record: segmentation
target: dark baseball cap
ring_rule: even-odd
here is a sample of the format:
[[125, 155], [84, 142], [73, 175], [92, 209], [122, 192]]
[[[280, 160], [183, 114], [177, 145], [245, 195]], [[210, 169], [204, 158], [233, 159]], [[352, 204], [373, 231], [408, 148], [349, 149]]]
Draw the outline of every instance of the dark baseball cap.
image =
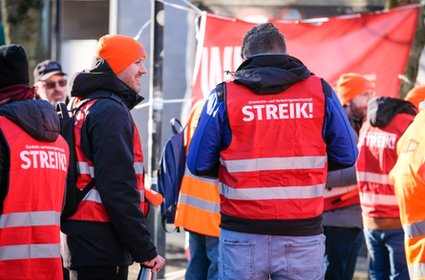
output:
[[39, 63], [35, 68], [33, 73], [34, 77], [34, 82], [39, 82], [37, 81], [45, 80], [56, 74], [66, 75], [67, 74], [62, 71], [62, 68], [60, 64], [54, 61], [50, 60], [46, 60], [44, 61]]

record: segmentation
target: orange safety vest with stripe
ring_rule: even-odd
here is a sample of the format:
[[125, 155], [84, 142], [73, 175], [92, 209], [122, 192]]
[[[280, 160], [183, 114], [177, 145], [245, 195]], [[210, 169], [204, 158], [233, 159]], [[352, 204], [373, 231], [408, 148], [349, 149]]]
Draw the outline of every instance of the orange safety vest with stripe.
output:
[[[184, 176], [182, 180], [177, 207], [175, 221], [175, 225], [196, 233], [209, 236], [218, 237], [220, 232], [219, 223], [220, 225], [220, 201], [218, 184], [218, 180], [209, 179], [193, 175], [186, 166]], [[188, 122], [186, 136], [186, 155], [187, 153], [191, 138], [198, 122], [200, 114], [206, 101], [200, 103], [195, 107], [190, 116]]]
[[[76, 185], [80, 190], [84, 189], [94, 178], [94, 167], [93, 162], [87, 159], [80, 145], [81, 141], [81, 130], [87, 114], [90, 108], [97, 100], [95, 99], [84, 104], [78, 111], [75, 116], [75, 121], [74, 130], [76, 154], [78, 165], [78, 175]], [[68, 218], [70, 220], [77, 220], [101, 222], [108, 222], [110, 221], [103, 204], [95, 185], [85, 196], [79, 204], [75, 213]], [[144, 175], [144, 161], [141, 142], [137, 128], [135, 124], [133, 124], [134, 128], [133, 141], [134, 161], [133, 165], [137, 180], [137, 190], [139, 191], [141, 204], [140, 205], [142, 212], [147, 215], [149, 205], [145, 200]]]
[[397, 160], [396, 146], [399, 139], [412, 121], [414, 116], [406, 114], [397, 114], [394, 118], [385, 128], [373, 127], [368, 120], [363, 125], [359, 134], [359, 155], [356, 166], [357, 170], [357, 180], [360, 192], [360, 196], [362, 215], [373, 218], [399, 218], [399, 207], [395, 196], [393, 184], [389, 181], [389, 173], [394, 166]]
[[62, 279], [62, 265], [60, 253], [60, 214], [62, 209], [69, 155], [68, 145], [60, 135], [55, 142], [44, 142], [35, 140], [17, 125], [1, 115], [0, 120], [0, 127], [9, 148], [10, 154], [9, 186], [7, 195], [3, 203], [4, 207], [0, 217], [0, 279], [26, 279], [43, 280]]
[[322, 88], [321, 79], [311, 75], [307, 80], [299, 82], [286, 89], [283, 94], [255, 94], [246, 87], [230, 82], [226, 83], [226, 103], [230, 128], [232, 132], [232, 139], [229, 147], [220, 153], [219, 177], [221, 201], [221, 213], [243, 219], [276, 220], [306, 219], [320, 216], [323, 211], [323, 192], [326, 180], [327, 164], [326, 144], [322, 136], [325, 111], [325, 98]]
[[405, 240], [405, 249], [410, 278], [413, 279], [425, 279], [425, 176], [425, 144], [424, 140], [425, 122], [425, 111], [421, 111], [416, 117], [413, 122], [400, 139], [397, 146], [398, 159], [390, 174], [391, 181], [394, 185], [395, 192], [400, 209], [400, 219], [403, 227]]

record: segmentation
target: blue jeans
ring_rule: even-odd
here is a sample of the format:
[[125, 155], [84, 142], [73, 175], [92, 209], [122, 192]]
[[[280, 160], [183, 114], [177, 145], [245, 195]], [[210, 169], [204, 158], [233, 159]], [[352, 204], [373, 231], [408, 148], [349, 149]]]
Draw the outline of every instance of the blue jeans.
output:
[[219, 271], [221, 280], [266, 280], [270, 279], [277, 280], [294, 280], [298, 279], [303, 280], [318, 280], [324, 278], [325, 268], [324, 261], [325, 239], [323, 234], [311, 236], [285, 236], [265, 235], [245, 233], [230, 231], [222, 229], [220, 234], [219, 255]]
[[189, 241], [190, 259], [186, 269], [185, 280], [218, 280], [218, 246], [219, 242], [217, 237], [213, 237], [195, 233], [193, 232], [189, 232]]
[[326, 269], [325, 280], [351, 280], [353, 277], [356, 263], [359, 251], [364, 240], [363, 232], [362, 229], [356, 228], [348, 228], [325, 226], [324, 229], [324, 233], [326, 237], [326, 248], [325, 259]]
[[370, 280], [393, 279], [409, 279], [408, 269], [406, 261], [404, 246], [404, 233], [402, 229], [390, 230], [376, 230], [364, 229], [364, 233], [367, 247], [370, 255]]

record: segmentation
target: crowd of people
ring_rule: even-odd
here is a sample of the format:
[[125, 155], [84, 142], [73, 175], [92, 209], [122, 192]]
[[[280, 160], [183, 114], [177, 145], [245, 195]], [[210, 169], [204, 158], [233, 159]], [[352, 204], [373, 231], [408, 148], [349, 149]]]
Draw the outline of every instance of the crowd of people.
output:
[[[373, 81], [358, 73], [343, 73], [334, 87], [313, 73], [303, 62], [287, 53], [285, 38], [272, 23], [256, 25], [244, 35], [241, 52], [243, 62], [235, 72], [233, 80], [220, 83], [207, 98], [195, 106], [190, 115], [186, 131], [186, 167], [181, 186], [174, 224], [188, 231], [190, 256], [185, 275], [186, 280], [219, 279], [352, 279], [360, 248], [365, 242], [370, 258], [369, 279], [425, 279], [425, 188], [425, 147], [422, 132], [425, 116], [419, 105], [425, 98], [425, 86], [416, 87], [403, 99], [376, 95]], [[141, 77], [147, 73], [143, 63], [147, 56], [142, 44], [125, 35], [105, 35], [98, 40], [94, 67], [76, 74], [70, 81], [58, 62], [50, 60], [41, 61], [34, 69], [34, 86], [30, 86], [28, 61], [23, 47], [19, 45], [0, 45], [0, 279], [128, 279], [128, 266], [136, 262], [157, 272], [165, 265], [165, 259], [158, 254], [144, 220], [149, 208], [149, 187], [144, 185], [144, 160], [141, 140], [130, 110], [140, 102]], [[87, 191], [72, 215], [61, 217], [66, 187], [70, 151], [75, 151], [78, 174], [74, 188]], [[58, 103], [66, 103], [73, 113], [75, 146], [70, 148], [61, 134], [60, 121], [55, 109]]]

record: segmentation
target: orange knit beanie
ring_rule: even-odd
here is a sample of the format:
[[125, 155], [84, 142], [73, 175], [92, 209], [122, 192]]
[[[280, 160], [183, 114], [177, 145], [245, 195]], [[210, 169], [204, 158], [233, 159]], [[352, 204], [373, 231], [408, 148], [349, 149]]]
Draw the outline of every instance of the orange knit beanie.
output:
[[146, 54], [143, 45], [135, 40], [131, 37], [123, 35], [115, 35], [109, 34], [101, 37], [98, 42], [96, 51], [96, 55], [106, 61], [112, 69], [115, 74], [119, 73], [140, 58], [143, 60], [146, 58]]
[[374, 90], [374, 87], [371, 82], [362, 75], [354, 73], [346, 73], [341, 75], [337, 83], [336, 89], [336, 93], [342, 105], [346, 104], [356, 97], [358, 95], [368, 90]]
[[425, 100], [425, 85], [421, 85], [415, 87], [409, 91], [405, 98], [405, 100], [410, 102], [418, 108], [420, 103]]

